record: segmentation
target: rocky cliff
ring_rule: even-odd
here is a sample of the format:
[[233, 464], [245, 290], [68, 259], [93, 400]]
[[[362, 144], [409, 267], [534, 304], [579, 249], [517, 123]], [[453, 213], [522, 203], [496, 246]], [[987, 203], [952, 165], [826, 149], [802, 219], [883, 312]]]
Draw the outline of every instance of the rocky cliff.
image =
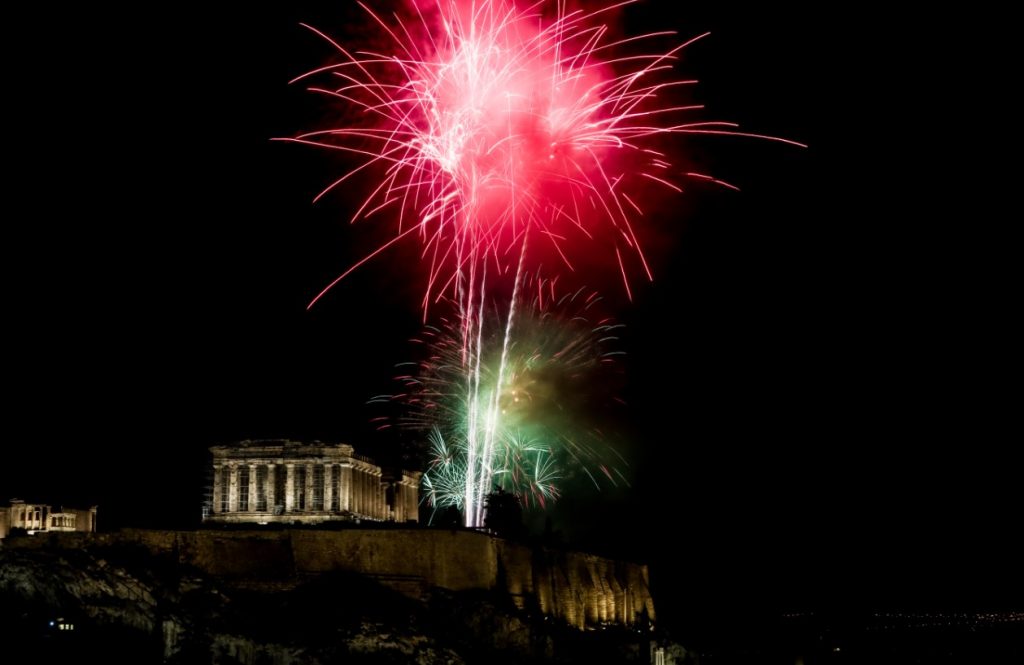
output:
[[[371, 663], [501, 663], [649, 662], [648, 627], [618, 625], [619, 617], [649, 617], [646, 570], [583, 554], [532, 549], [472, 533], [354, 530], [335, 532], [302, 531], [258, 533], [137, 531], [90, 536], [76, 534], [9, 541], [0, 550], [0, 622], [23, 639], [9, 641], [23, 651], [9, 663], [81, 660], [85, 654], [101, 655], [105, 663], [132, 662], [284, 664]], [[580, 624], [604, 629], [579, 631]], [[642, 592], [628, 589], [643, 581]]]
[[291, 583], [306, 576], [334, 572], [351, 572], [366, 575], [414, 598], [430, 587], [454, 591], [481, 590], [510, 595], [519, 609], [528, 609], [579, 628], [616, 624], [628, 627], [655, 620], [655, 612], [648, 586], [647, 567], [573, 551], [533, 548], [475, 532], [425, 529], [348, 529], [333, 531], [298, 529], [262, 531], [179, 531], [129, 530], [108, 534], [52, 534], [42, 539], [22, 539], [12, 546], [77, 548], [87, 546], [135, 545], [222, 578], [247, 578], [269, 582]]

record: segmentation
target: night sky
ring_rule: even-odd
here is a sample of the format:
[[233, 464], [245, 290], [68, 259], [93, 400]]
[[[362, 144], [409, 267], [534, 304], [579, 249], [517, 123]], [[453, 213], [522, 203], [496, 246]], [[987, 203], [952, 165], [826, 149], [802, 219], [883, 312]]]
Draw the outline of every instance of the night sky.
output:
[[[977, 196], [936, 176], [942, 168], [908, 127], [924, 125], [904, 101], [924, 93], [913, 79], [919, 60], [889, 61], [915, 17], [823, 14], [821, 9], [708, 5], [647, 2], [626, 14], [628, 32], [675, 27], [685, 38], [711, 29], [712, 36], [686, 51], [678, 71], [702, 81], [695, 93], [711, 117], [737, 121], [746, 129], [807, 142], [808, 151], [753, 140], [703, 139], [680, 144], [688, 159], [743, 189], [739, 193], [694, 185], [681, 197], [664, 196], [641, 228], [654, 252], [655, 283], [634, 282], [635, 301], [621, 306], [621, 285], [608, 277], [579, 280], [605, 291], [624, 324], [625, 408], [616, 432], [631, 463], [632, 489], [567, 495], [552, 517], [573, 541], [650, 562], [665, 612], [691, 619], [740, 608], [779, 609], [845, 605], [941, 607], [1008, 605], [1024, 596], [1019, 560], [1020, 477], [1001, 446], [1017, 444], [1003, 429], [1011, 398], [999, 388], [998, 331], [989, 328], [987, 289], [999, 240], [974, 223], [985, 211]], [[386, 236], [384, 226], [346, 224], [361, 191], [310, 201], [345, 165], [336, 155], [270, 141], [330, 121], [330, 110], [287, 80], [326, 61], [330, 50], [297, 24], [304, 20], [344, 39], [353, 11], [347, 3], [297, 2], [268, 9], [230, 2], [219, 8], [171, 2], [115, 15], [57, 13], [7, 22], [24, 46], [7, 84], [5, 231], [5, 442], [0, 460], [0, 495], [100, 506], [100, 525], [188, 526], [198, 520], [208, 445], [247, 438], [281, 437], [349, 442], [370, 453], [386, 443], [373, 435], [367, 398], [392, 389], [393, 365], [411, 357], [408, 341], [420, 328], [422, 282], [415, 273], [411, 248], [365, 266], [308, 313], [308, 299]], [[951, 56], [936, 55], [939, 71]]]

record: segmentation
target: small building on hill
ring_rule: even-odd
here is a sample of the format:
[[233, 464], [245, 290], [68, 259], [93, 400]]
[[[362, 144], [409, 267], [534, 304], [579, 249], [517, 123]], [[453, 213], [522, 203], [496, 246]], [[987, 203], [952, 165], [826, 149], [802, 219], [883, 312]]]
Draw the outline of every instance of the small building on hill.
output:
[[4, 538], [14, 529], [21, 529], [30, 534], [42, 532], [96, 532], [97, 506], [85, 509], [60, 507], [55, 511], [51, 505], [39, 503], [28, 503], [20, 499], [11, 499], [8, 506], [0, 506], [0, 539]]

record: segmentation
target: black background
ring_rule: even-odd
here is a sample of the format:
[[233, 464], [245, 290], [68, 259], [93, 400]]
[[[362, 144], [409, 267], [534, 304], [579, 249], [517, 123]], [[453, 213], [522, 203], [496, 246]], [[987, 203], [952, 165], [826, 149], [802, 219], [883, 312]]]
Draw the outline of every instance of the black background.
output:
[[[1009, 385], [1018, 383], [1004, 351], [1006, 241], [975, 165], [958, 156], [965, 134], [936, 115], [965, 96], [955, 49], [913, 42], [929, 29], [921, 15], [819, 8], [643, 2], [625, 12], [626, 32], [674, 28], [685, 38], [711, 29], [712, 35], [684, 53], [679, 73], [702, 80], [695, 94], [713, 117], [738, 121], [745, 129], [805, 141], [807, 151], [754, 140], [710, 139], [681, 143], [689, 158], [743, 189], [738, 193], [699, 186], [657, 205], [646, 231], [656, 247], [655, 282], [635, 284], [636, 300], [617, 309], [625, 324], [626, 414], [619, 430], [634, 477], [630, 490], [572, 493], [553, 512], [555, 523], [577, 542], [650, 562], [662, 613], [698, 622], [749, 611], [847, 605], [942, 608], [1008, 605], [1020, 600], [1019, 467], [1009, 462]], [[263, 8], [228, 2], [215, 7], [168, 3], [109, 13], [90, 8], [8, 20], [5, 30], [15, 51], [7, 64], [4, 326], [5, 441], [0, 456], [0, 493], [55, 503], [100, 504], [100, 525], [191, 525], [199, 516], [208, 445], [251, 437], [341, 440], [374, 451], [366, 399], [391, 389], [392, 366], [410, 356], [407, 341], [420, 327], [422, 283], [400, 252], [365, 266], [308, 313], [304, 305], [327, 283], [385, 237], [383, 227], [346, 225], [358, 192], [309, 203], [345, 166], [336, 156], [268, 140], [317, 126], [329, 112], [289, 79], [326, 61], [330, 50], [297, 24], [303, 20], [341, 38], [360, 29], [349, 3], [308, 2]]]

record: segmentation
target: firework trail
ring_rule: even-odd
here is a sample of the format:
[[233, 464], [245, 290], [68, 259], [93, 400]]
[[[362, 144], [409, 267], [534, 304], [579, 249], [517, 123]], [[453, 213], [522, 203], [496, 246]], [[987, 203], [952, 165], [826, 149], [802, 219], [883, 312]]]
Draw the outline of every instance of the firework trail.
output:
[[467, 467], [463, 501], [468, 525], [482, 524], [482, 497], [494, 478], [496, 462], [502, 455], [500, 409], [511, 344], [516, 334], [515, 307], [531, 258], [549, 247], [564, 267], [573, 271], [572, 257], [583, 240], [609, 243], [629, 298], [631, 273], [653, 277], [633, 222], [643, 212], [637, 192], [653, 184], [679, 193], [683, 179], [695, 178], [733, 187], [706, 174], [688, 173], [674, 167], [661, 146], [666, 135], [727, 134], [794, 142], [741, 132], [732, 123], [694, 119], [701, 106], [675, 104], [672, 90], [696, 81], [672, 79], [672, 65], [681, 51], [705, 34], [666, 50], [644, 48], [674, 34], [666, 31], [618, 39], [607, 24], [630, 0], [587, 10], [571, 8], [562, 0], [524, 4], [509, 0], [415, 0], [404, 15], [380, 13], [359, 2], [387, 45], [372, 49], [350, 49], [310, 26], [337, 50], [338, 60], [296, 78], [312, 90], [359, 111], [357, 122], [283, 139], [353, 154], [359, 163], [320, 192], [318, 199], [365, 171], [374, 177], [369, 193], [352, 217], [353, 223], [392, 208], [395, 220], [394, 236], [328, 285], [309, 306], [356, 268], [408, 237], [420, 238], [422, 262], [429, 268], [422, 303], [425, 322], [431, 306], [441, 301], [454, 303], [457, 313], [462, 392], [482, 396], [485, 347], [485, 314], [491, 293], [513, 291], [498, 329], [504, 331], [490, 400], [472, 399], [467, 414]]
[[[426, 358], [397, 378], [403, 388], [398, 395], [379, 396], [378, 401], [402, 403], [398, 425], [425, 433], [430, 445], [428, 469], [424, 476], [425, 497], [435, 510], [453, 505], [464, 513], [469, 524], [482, 520], [485, 495], [495, 486], [519, 494], [528, 506], [544, 507], [559, 496], [558, 481], [576, 472], [588, 475], [595, 484], [601, 475], [613, 485], [626, 482], [618, 467], [622, 462], [601, 435], [600, 421], [613, 397], [619, 325], [602, 314], [598, 294], [582, 290], [560, 296], [551, 281], [528, 276], [523, 282], [517, 305], [516, 334], [509, 344], [500, 324], [506, 317], [498, 306], [487, 311], [482, 329], [491, 332], [483, 336], [472, 381], [467, 382], [462, 359], [462, 330], [454, 320], [439, 328], [428, 326], [418, 341], [426, 348]], [[493, 444], [491, 454], [481, 452], [480, 443], [489, 438]]]

